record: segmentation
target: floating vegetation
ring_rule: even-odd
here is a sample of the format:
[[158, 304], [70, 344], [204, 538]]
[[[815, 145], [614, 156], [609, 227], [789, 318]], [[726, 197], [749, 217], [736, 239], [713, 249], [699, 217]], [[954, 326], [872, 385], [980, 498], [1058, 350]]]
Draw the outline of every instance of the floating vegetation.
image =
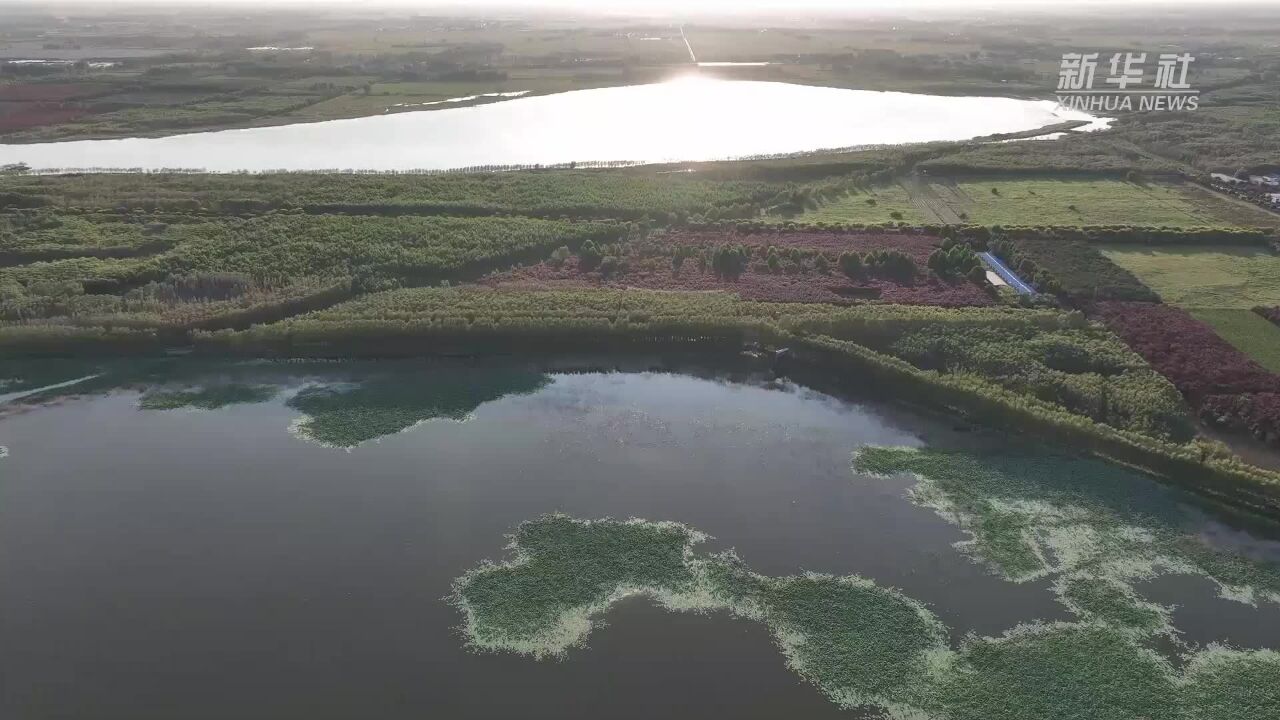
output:
[[139, 408], [146, 410], [169, 410], [187, 408], [206, 410], [215, 410], [237, 404], [253, 404], [266, 402], [274, 398], [279, 392], [277, 388], [265, 385], [251, 385], [232, 383], [223, 385], [216, 385], [193, 390], [169, 391], [155, 391], [144, 394], [139, 402]]
[[0, 459], [7, 458], [9, 455], [9, 449], [5, 446], [0, 446]]
[[1055, 575], [1054, 589], [1060, 601], [1079, 618], [1143, 633], [1158, 631], [1173, 636], [1176, 631], [1169, 623], [1171, 608], [1144, 601], [1134, 589], [1137, 583], [1165, 574], [1201, 575], [1216, 583], [1221, 597], [1249, 604], [1280, 601], [1280, 568], [1212, 546], [1198, 536], [1206, 517], [1167, 489], [1127, 469], [1100, 461], [1040, 453], [979, 453], [949, 450], [867, 447], [855, 454], [854, 470], [872, 475], [914, 474], [918, 481], [909, 498], [962, 528], [971, 537], [958, 548], [1014, 583]]
[[694, 594], [696, 582], [691, 559], [693, 546], [704, 539], [700, 534], [676, 523], [650, 523], [638, 521], [578, 521], [559, 514], [520, 524], [511, 541], [512, 559], [503, 565], [485, 564], [461, 577], [455, 584], [455, 600], [466, 616], [469, 642], [475, 647], [488, 650], [504, 650], [541, 657], [561, 655], [570, 648], [582, 644], [592, 629], [591, 618], [625, 596], [641, 593], [660, 598]]
[[503, 564], [485, 563], [455, 581], [454, 600], [465, 616], [464, 628], [469, 644], [475, 649], [509, 651], [541, 658], [563, 656], [568, 649], [582, 646], [594, 626], [593, 619], [627, 596], [644, 595], [673, 611], [724, 611], [767, 623], [791, 668], [845, 707], [872, 705], [900, 709], [905, 715], [924, 698], [921, 680], [948, 656], [944, 626], [920, 603], [865, 579], [812, 574], [774, 579], [753, 573], [732, 553], [696, 557], [693, 549], [707, 537], [679, 523], [611, 520], [581, 521], [559, 514], [520, 524], [508, 547], [513, 557]]
[[510, 395], [531, 393], [545, 386], [549, 380], [544, 374], [530, 372], [450, 371], [377, 376], [356, 384], [327, 385], [304, 388], [288, 401], [288, 406], [305, 414], [290, 427], [291, 432], [305, 439], [328, 447], [352, 448], [371, 440], [401, 432], [427, 420], [443, 418], [464, 422], [479, 405]]
[[1083, 619], [1131, 629], [1147, 634], [1160, 632], [1171, 627], [1171, 608], [1143, 601], [1129, 584], [1105, 577], [1097, 577], [1087, 574], [1063, 575], [1053, 587], [1060, 600], [1073, 613]]
[[813, 573], [776, 579], [751, 572], [733, 553], [723, 553], [698, 562], [699, 576], [706, 584], [703, 609], [726, 610], [738, 616], [761, 621], [769, 627], [791, 669], [816, 686], [841, 707], [880, 706], [896, 716], [910, 717], [929, 703], [928, 683], [950, 664], [946, 628], [924, 605], [894, 590], [857, 576], [838, 577]]
[[[886, 716], [903, 720], [1047, 720], [1068, 717], [1096, 720], [1132, 720], [1136, 718], [1249, 719], [1280, 717], [1280, 652], [1242, 651], [1216, 646], [1186, 655], [1183, 670], [1145, 644], [1145, 637], [1169, 622], [1164, 609], [1138, 601], [1127, 584], [1077, 571], [1059, 578], [1059, 595], [1088, 622], [1020, 624], [999, 637], [967, 636], [953, 649], [945, 626], [923, 604], [865, 578], [811, 574], [778, 578], [755, 574], [733, 552], [699, 555], [694, 550], [707, 536], [681, 524], [636, 520], [578, 520], [562, 515], [550, 515], [520, 524], [508, 547], [512, 556], [504, 563], [485, 562], [455, 581], [453, 600], [465, 616], [464, 631], [470, 647], [552, 659], [584, 644], [598, 617], [624, 596], [643, 595], [672, 611], [725, 612], [767, 624], [789, 667], [843, 708], [878, 707]], [[863, 454], [866, 463], [883, 467], [891, 457]]]
[[1164, 719], [1182, 717], [1176, 690], [1179, 678], [1170, 663], [1153, 651], [1139, 646], [1131, 637], [1097, 625], [1062, 623], [1020, 625], [999, 638], [973, 637], [965, 639], [950, 671], [932, 689], [931, 699], [939, 715], [954, 720], [1029, 720], [1033, 718], [1076, 718], [1092, 720]]
[[1280, 653], [1270, 650], [1243, 652], [1211, 645], [1207, 650], [1197, 653], [1184, 670], [1184, 684], [1181, 690], [1183, 704], [1188, 718], [1220, 720], [1274, 720], [1280, 717]]

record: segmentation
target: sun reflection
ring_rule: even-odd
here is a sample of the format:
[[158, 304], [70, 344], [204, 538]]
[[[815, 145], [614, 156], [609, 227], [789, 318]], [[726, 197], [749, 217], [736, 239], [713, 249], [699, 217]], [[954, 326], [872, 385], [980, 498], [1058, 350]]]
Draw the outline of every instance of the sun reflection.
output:
[[718, 82], [724, 81], [706, 76], [694, 70], [670, 77], [661, 84], [677, 87], [693, 86], [698, 87], [705, 87]]

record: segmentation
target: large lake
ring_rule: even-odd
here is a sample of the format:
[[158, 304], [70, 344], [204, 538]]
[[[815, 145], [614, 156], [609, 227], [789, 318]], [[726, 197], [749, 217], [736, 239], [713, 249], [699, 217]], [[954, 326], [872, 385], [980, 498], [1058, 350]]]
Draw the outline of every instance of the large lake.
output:
[[[923, 448], [1018, 447], [1009, 438], [961, 429], [874, 401], [843, 399], [751, 372], [560, 372], [532, 366], [472, 366], [413, 362], [219, 365], [165, 362], [96, 367], [1, 367], [10, 387], [75, 378], [80, 383], [0, 403], [0, 577], [0, 715], [10, 720], [79, 719], [173, 720], [403, 718], [853, 718], [787, 669], [765, 626], [726, 615], [673, 614], [640, 597], [622, 601], [582, 647], [558, 662], [467, 651], [458, 610], [445, 601], [454, 580], [486, 560], [502, 561], [508, 534], [521, 522], [558, 511], [582, 518], [641, 518], [682, 522], [714, 536], [712, 548], [732, 547], [757, 572], [777, 577], [807, 571], [864, 576], [921, 601], [945, 623], [954, 642], [970, 632], [995, 636], [1023, 621], [1071, 619], [1045, 579], [1012, 583], [956, 550], [965, 533], [932, 508], [908, 499], [911, 477], [874, 478], [851, 471], [851, 453], [865, 445]], [[1229, 641], [1249, 647], [1280, 646], [1280, 612], [1219, 599], [1205, 578], [1176, 577], [1140, 592], [1180, 606], [1173, 617], [1189, 642]], [[1193, 530], [1273, 560], [1279, 545], [1236, 525], [1195, 514]], [[1192, 502], [1137, 478], [1111, 501], [1120, 506]]]
[[149, 138], [63, 142], [27, 145], [0, 145], [0, 164], [24, 162], [36, 169], [202, 169], [210, 171], [323, 170], [412, 170], [597, 161], [658, 162], [712, 160], [858, 146], [966, 139], [985, 135], [1026, 131], [1069, 120], [1094, 120], [1086, 113], [1058, 107], [1054, 102], [987, 97], [955, 97], [842, 89], [769, 82], [715, 80], [695, 77], [655, 84], [587, 90], [518, 99], [472, 107], [402, 113], [343, 120]]

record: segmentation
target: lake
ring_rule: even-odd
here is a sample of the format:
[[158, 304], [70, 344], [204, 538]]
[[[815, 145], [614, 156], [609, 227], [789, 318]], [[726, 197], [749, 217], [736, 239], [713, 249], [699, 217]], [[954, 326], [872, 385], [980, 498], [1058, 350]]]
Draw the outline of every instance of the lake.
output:
[[509, 100], [476, 106], [311, 123], [145, 138], [79, 141], [0, 146], [0, 164], [24, 162], [35, 169], [200, 169], [215, 172], [289, 170], [424, 170], [597, 161], [661, 162], [715, 160], [859, 146], [953, 140], [1030, 130], [1070, 120], [1095, 120], [1088, 113], [1057, 107], [1055, 102], [991, 97], [958, 97], [841, 89], [780, 83], [687, 77], [663, 83], [587, 90]]
[[[954, 546], [970, 537], [938, 503], [962, 504], [961, 491], [940, 482], [913, 501], [911, 474], [879, 475], [850, 469], [853, 452], [868, 446], [888, 448], [904, 463], [932, 451], [956, 452], [1009, 474], [1003, 459], [1026, 443], [921, 415], [877, 400], [824, 394], [746, 367], [729, 372], [685, 360], [641, 359], [611, 371], [509, 363], [386, 362], [228, 363], [163, 360], [0, 368], [10, 387], [22, 389], [26, 372], [49, 374], [35, 383], [78, 381], [0, 403], [0, 584], [0, 716], [14, 720], [54, 718], [223, 720], [237, 717], [306, 718], [699, 718], [856, 717], [788, 669], [765, 624], [731, 612], [674, 613], [643, 593], [614, 602], [586, 642], [555, 661], [469, 650], [463, 616], [448, 598], [458, 577], [507, 557], [508, 532], [545, 514], [677, 522], [709, 534], [705, 552], [730, 548], [757, 574], [785, 578], [805, 571], [864, 577], [920, 602], [944, 624], [951, 645], [970, 632], [992, 637], [1027, 621], [1072, 621], [1072, 613], [1055, 596], [1060, 567], [1014, 582]], [[1211, 514], [1189, 498], [1135, 475], [1071, 497], [1091, 513], [1127, 518], [1130, 505], [1150, 510], [1205, 546], [1242, 553], [1269, 568], [1280, 562], [1272, 532]], [[1227, 641], [1246, 647], [1280, 647], [1280, 613], [1273, 602], [1254, 607], [1221, 599], [1209, 579], [1192, 573], [1158, 578], [1154, 586], [1110, 576], [1177, 607], [1170, 616], [1187, 644]], [[1002, 509], [1064, 502], [1030, 475], [1001, 489]]]

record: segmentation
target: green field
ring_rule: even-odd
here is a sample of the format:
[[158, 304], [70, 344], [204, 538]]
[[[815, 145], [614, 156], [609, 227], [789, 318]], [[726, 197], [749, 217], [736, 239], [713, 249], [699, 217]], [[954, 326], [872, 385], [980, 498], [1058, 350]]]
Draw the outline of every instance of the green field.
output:
[[804, 215], [803, 220], [858, 223], [890, 221], [890, 213], [898, 211], [906, 222], [949, 223], [969, 223], [987, 225], [1126, 225], [1183, 227], [1276, 225], [1280, 216], [1205, 191], [1195, 186], [1172, 184], [1138, 184], [1119, 180], [991, 179], [946, 180], [942, 179], [910, 178], [864, 193], [854, 193]]
[[1250, 310], [1236, 309], [1217, 309], [1200, 308], [1192, 310], [1192, 314], [1198, 319], [1214, 328], [1218, 335], [1271, 371], [1280, 373], [1280, 329], [1266, 319]]
[[833, 202], [829, 202], [805, 213], [800, 218], [775, 218], [780, 219], [793, 219], [811, 222], [870, 224], [900, 221], [911, 223], [924, 223], [933, 221], [928, 214], [923, 213], [913, 205], [911, 196], [902, 185], [894, 184], [850, 194]]
[[1169, 303], [1192, 308], [1230, 308], [1246, 310], [1256, 306], [1280, 306], [1280, 256], [1264, 248], [1240, 246], [1221, 246], [1209, 248], [1160, 247], [1156, 248], [1128, 245], [1109, 245], [1103, 247], [1104, 254], [1114, 262], [1131, 272]]

